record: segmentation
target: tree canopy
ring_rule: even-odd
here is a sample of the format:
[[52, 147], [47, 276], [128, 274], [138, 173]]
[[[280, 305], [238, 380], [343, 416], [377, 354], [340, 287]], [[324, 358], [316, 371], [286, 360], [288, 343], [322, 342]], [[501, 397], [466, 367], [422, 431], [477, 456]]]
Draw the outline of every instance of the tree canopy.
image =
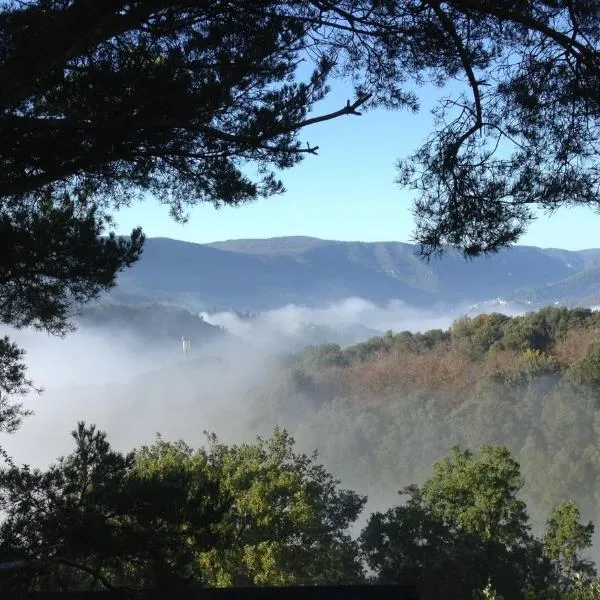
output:
[[[516, 241], [531, 217], [530, 206], [555, 207], [566, 204], [598, 204], [599, 10], [598, 0], [537, 0], [530, 2], [395, 0], [329, 0], [282, 2], [263, 0], [251, 4], [235, 0], [211, 2], [150, 0], [97, 2], [89, 0], [32, 0], [5, 3], [0, 10], [0, 77], [4, 83], [1, 95], [0, 197], [13, 200], [48, 195], [54, 200], [66, 196], [114, 208], [147, 191], [169, 204], [175, 217], [183, 218], [186, 205], [209, 200], [215, 204], [236, 204], [281, 191], [282, 186], [271, 169], [287, 168], [318, 149], [300, 144], [297, 132], [311, 123], [355, 113], [361, 105], [417, 109], [414, 84], [459, 82], [438, 105], [436, 129], [425, 145], [401, 163], [399, 182], [416, 190], [417, 238], [428, 252], [452, 244], [472, 255], [492, 251]], [[336, 77], [350, 77], [356, 85], [356, 98], [331, 114], [306, 117]], [[258, 165], [258, 177], [253, 179], [241, 169], [247, 161]], [[300, 63], [312, 64], [312, 72], [302, 80], [297, 71]]]
[[204, 447], [193, 448], [182, 441], [170, 442], [158, 437], [154, 444], [123, 453], [111, 448], [105, 433], [80, 422], [73, 434], [75, 449], [44, 470], [13, 466], [0, 469], [0, 509], [4, 513], [0, 529], [0, 591], [12, 597], [22, 592], [75, 591], [107, 589], [134, 597], [152, 591], [175, 593], [203, 586], [298, 585], [372, 583], [416, 584], [422, 599], [471, 598], [473, 592], [488, 587], [509, 598], [565, 600], [572, 597], [593, 598], [595, 565], [583, 555], [591, 543], [594, 525], [581, 523], [579, 506], [571, 500], [554, 506], [542, 539], [533, 537], [524, 503], [517, 497], [521, 489], [520, 467], [505, 446], [483, 446], [478, 455], [457, 446], [433, 466], [433, 474], [420, 486], [412, 484], [401, 491], [408, 498], [402, 505], [371, 514], [359, 535], [351, 533], [367, 498], [344, 488], [316, 458], [299, 452], [287, 431], [276, 428], [270, 436], [237, 445], [226, 445], [209, 433]]
[[359, 582], [363, 577], [356, 541], [351, 538], [347, 528], [355, 522], [367, 499], [344, 488], [315, 459], [295, 451], [294, 440], [284, 431], [276, 430], [270, 438], [230, 447], [209, 435], [207, 448], [194, 449], [182, 442], [167, 442], [159, 438], [156, 443], [126, 454], [112, 450], [104, 433], [81, 422], [73, 433], [76, 449], [44, 471], [14, 466], [0, 470], [0, 508], [6, 516], [0, 525], [0, 560], [20, 561], [22, 569], [11, 572], [0, 581], [1, 590], [32, 590], [118, 588], [171, 590], [188, 585], [278, 585]]
[[[423, 597], [466, 597], [473, 589], [482, 588], [489, 582], [496, 589], [512, 598], [517, 597], [522, 589], [544, 575], [544, 559], [540, 544], [531, 535], [525, 503], [517, 497], [522, 485], [519, 466], [504, 446], [482, 446], [479, 459], [470, 451], [454, 447], [448, 456], [433, 465], [434, 475], [421, 486], [410, 486], [401, 492], [410, 496], [406, 505], [373, 515], [362, 535], [362, 542], [370, 565], [384, 581], [401, 581], [410, 578], [423, 588]], [[556, 543], [563, 549], [561, 540]]]
[[594, 531], [594, 525], [590, 522], [586, 524], [581, 523], [580, 507], [572, 500], [568, 500], [554, 507], [547, 523], [545, 535], [543, 540], [546, 554], [553, 562], [563, 585], [568, 585], [573, 583], [578, 573], [590, 577], [595, 575], [596, 571], [592, 561], [583, 556], [583, 552], [592, 546], [592, 538]]

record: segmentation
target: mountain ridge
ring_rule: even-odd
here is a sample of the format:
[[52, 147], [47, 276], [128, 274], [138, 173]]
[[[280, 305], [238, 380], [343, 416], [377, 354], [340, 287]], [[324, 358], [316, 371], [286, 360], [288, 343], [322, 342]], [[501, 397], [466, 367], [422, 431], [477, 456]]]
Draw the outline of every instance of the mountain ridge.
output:
[[289, 304], [319, 306], [355, 296], [383, 305], [393, 299], [423, 307], [446, 306], [481, 302], [500, 297], [534, 306], [557, 302], [572, 304], [600, 295], [600, 249], [570, 250], [529, 246], [515, 246], [488, 257], [468, 260], [455, 251], [426, 262], [417, 255], [417, 246], [402, 242], [353, 242], [321, 239], [308, 236], [283, 236], [285, 237], [230, 240], [200, 244], [162, 237], [148, 239], [140, 262], [119, 276], [118, 285], [112, 295], [120, 301], [155, 301], [172, 303], [198, 310], [223, 309], [259, 311], [274, 309]]

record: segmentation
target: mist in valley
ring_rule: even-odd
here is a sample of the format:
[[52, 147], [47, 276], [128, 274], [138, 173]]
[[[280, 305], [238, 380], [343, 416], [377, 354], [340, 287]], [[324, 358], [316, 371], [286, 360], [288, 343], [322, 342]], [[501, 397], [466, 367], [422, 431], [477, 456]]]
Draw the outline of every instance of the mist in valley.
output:
[[[313, 309], [291, 305], [250, 317], [231, 312], [199, 313], [198, 318], [225, 329], [221, 339], [210, 341], [194, 340], [189, 356], [184, 356], [180, 338], [154, 340], [151, 330], [143, 336], [116, 328], [84, 326], [62, 338], [30, 330], [2, 330], [26, 351], [28, 374], [36, 386], [43, 388], [41, 394], [31, 393], [24, 400], [24, 405], [34, 411], [17, 433], [7, 437], [3, 443], [17, 461], [42, 466], [70, 449], [69, 432], [80, 419], [106, 429], [115, 445], [124, 450], [153, 440], [157, 431], [167, 438], [181, 438], [191, 443], [201, 443], [203, 430], [215, 431], [225, 442], [247, 439], [269, 430], [276, 425], [291, 426], [285, 411], [274, 411], [261, 396], [274, 385], [281, 370], [280, 358], [314, 342], [355, 343], [392, 328], [416, 331], [448, 326], [453, 318], [418, 310], [396, 301], [383, 308], [358, 298], [352, 298], [320, 309]], [[309, 412], [312, 406], [308, 405], [301, 409]]]
[[[498, 389], [483, 390], [455, 411], [447, 407], [460, 404], [459, 391], [449, 389], [430, 397], [405, 394], [401, 385], [385, 391], [359, 390], [350, 397], [341, 385], [314, 381], [302, 374], [301, 349], [308, 345], [329, 342], [346, 346], [389, 331], [425, 331], [448, 328], [468, 307], [459, 307], [451, 314], [419, 309], [394, 300], [384, 308], [359, 298], [350, 298], [321, 308], [290, 306], [256, 315], [227, 312], [198, 312], [197, 319], [221, 328], [222, 336], [208, 341], [194, 340], [189, 355], [184, 356], [180, 337], [154, 339], [148, 330], [141, 334], [97, 326], [83, 326], [63, 339], [29, 331], [7, 331], [25, 349], [29, 375], [45, 392], [26, 396], [24, 405], [34, 411], [15, 434], [3, 436], [2, 444], [16, 462], [43, 467], [73, 450], [69, 433], [80, 420], [106, 431], [112, 446], [123, 451], [154, 442], [158, 432], [166, 440], [182, 439], [193, 447], [205, 443], [204, 431], [214, 432], [225, 444], [251, 441], [258, 435], [268, 436], [275, 427], [286, 428], [296, 440], [297, 448], [309, 454], [317, 449], [320, 461], [347, 487], [368, 495], [369, 502], [363, 516], [402, 502], [397, 490], [430, 477], [432, 463], [444, 456], [455, 442], [474, 449], [485, 443], [507, 444], [518, 460], [522, 459], [523, 447], [534, 446], [537, 432], [530, 430], [533, 420], [543, 429], [545, 414], [560, 405], [560, 396], [551, 393], [552, 382], [540, 377], [535, 385], [549, 389], [544, 407], [536, 400], [523, 410], [515, 398], [499, 397]], [[528, 497], [534, 526], [541, 529], [551, 504], [533, 493]], [[597, 510], [568, 483], [565, 491], [582, 501], [583, 515], [596, 521]], [[533, 470], [522, 464], [526, 483], [539, 484], [539, 458]], [[595, 409], [591, 406], [573, 408], [579, 412], [578, 421], [589, 419]], [[521, 410], [531, 411], [531, 418], [522, 419]], [[552, 501], [564, 491], [558, 490]]]

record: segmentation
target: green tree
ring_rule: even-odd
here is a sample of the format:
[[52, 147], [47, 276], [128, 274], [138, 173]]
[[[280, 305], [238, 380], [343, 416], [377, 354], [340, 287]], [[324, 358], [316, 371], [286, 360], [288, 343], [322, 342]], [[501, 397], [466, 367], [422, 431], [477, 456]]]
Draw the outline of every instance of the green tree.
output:
[[600, 600], [600, 581], [590, 581], [583, 577], [578, 577], [573, 586], [562, 595], [561, 600]]
[[540, 313], [533, 313], [531, 314], [514, 318], [507, 324], [503, 341], [503, 345], [510, 350], [526, 351], [530, 349], [533, 350], [546, 351], [551, 347], [554, 341], [554, 337], [552, 329]]
[[568, 379], [580, 385], [588, 386], [593, 389], [596, 389], [600, 383], [600, 343], [591, 343], [586, 355], [570, 366], [567, 372]]
[[139, 468], [135, 453], [122, 454], [111, 449], [104, 433], [80, 423], [73, 435], [76, 446], [74, 451], [51, 466], [44, 472], [26, 467], [11, 467], [0, 472], [0, 509], [5, 515], [0, 528], [0, 554], [5, 561], [22, 561], [22, 569], [5, 572], [0, 584], [3, 593], [27, 590], [67, 590], [129, 587], [134, 589], [155, 588], [172, 590], [189, 583], [202, 583], [202, 573], [195, 559], [199, 551], [218, 546], [219, 538], [211, 531], [227, 508], [217, 482], [211, 478], [205, 461], [191, 468], [180, 460], [172, 460], [159, 471]]
[[229, 446], [219, 443], [214, 436], [210, 437], [209, 455], [211, 464], [221, 485], [221, 492], [232, 499], [231, 508], [219, 526], [219, 533], [231, 542], [222, 548], [215, 548], [202, 554], [200, 560], [209, 583], [213, 585], [267, 585], [352, 583], [362, 581], [362, 569], [358, 557], [358, 547], [349, 535], [348, 528], [356, 520], [366, 501], [365, 497], [339, 487], [339, 483], [316, 460], [316, 454], [311, 457], [294, 452], [294, 441], [284, 430], [276, 430], [270, 438], [258, 437], [255, 443]]
[[456, 523], [463, 529], [476, 535], [487, 544], [497, 542], [510, 546], [528, 539], [528, 517], [525, 502], [517, 496], [523, 484], [518, 463], [512, 458], [507, 448], [500, 446], [481, 446], [479, 459], [471, 450], [461, 450], [458, 446], [454, 446], [449, 456], [434, 464], [434, 476], [426, 481], [423, 487], [423, 496], [438, 516]]
[[325, 343], [317, 346], [310, 346], [298, 353], [293, 358], [294, 362], [298, 362], [310, 373], [319, 372], [332, 367], [343, 366], [347, 363], [346, 355], [338, 344], [329, 343]]
[[[134, 231], [129, 241], [118, 238], [113, 234], [103, 237], [104, 224], [98, 219], [95, 208], [76, 207], [68, 198], [53, 203], [46, 196], [21, 201], [0, 199], [0, 324], [18, 328], [29, 327], [61, 335], [72, 329], [69, 319], [78, 306], [95, 298], [102, 292], [114, 286], [117, 273], [135, 262], [141, 254], [144, 237], [139, 229]], [[26, 376], [22, 353], [6, 336], [0, 344], [0, 432], [14, 429], [26, 413], [15, 400], [15, 396], [33, 389], [32, 383]]]
[[[24, 351], [20, 349], [6, 337], [0, 338], [0, 432], [7, 433], [13, 433], [20, 425], [23, 418], [29, 414], [20, 402], [16, 401], [16, 397], [24, 395], [33, 388], [33, 384], [26, 376], [26, 367], [23, 360]], [[0, 447], [0, 452], [4, 458], [10, 461], [10, 459]]]
[[433, 513], [426, 504], [421, 491], [417, 486], [410, 486], [401, 493], [408, 495], [406, 503], [381, 513], [377, 512], [372, 515], [360, 536], [361, 548], [368, 566], [375, 574], [375, 582], [380, 583], [399, 583], [416, 585], [422, 600], [449, 598], [469, 598], [472, 589], [485, 584], [485, 576], [481, 571], [477, 553], [472, 550], [478, 541], [471, 536], [456, 529]]
[[472, 360], [482, 360], [493, 345], [500, 342], [504, 336], [504, 328], [511, 320], [504, 315], [498, 313], [488, 314], [483, 314], [474, 318], [464, 317], [454, 322], [451, 329], [452, 341], [453, 345]]
[[274, 585], [362, 582], [364, 577], [358, 546], [349, 533], [367, 498], [339, 487], [339, 483], [312, 457], [294, 451], [294, 441], [284, 430], [276, 430], [270, 438], [258, 438], [254, 443], [226, 446], [209, 433], [207, 447], [194, 450], [183, 442], [166, 442], [159, 437], [155, 443], [126, 454], [113, 451], [103, 433], [81, 423], [73, 434], [76, 449], [43, 471], [27, 467], [10, 466], [0, 471], [0, 509], [5, 516], [0, 526], [0, 562], [18, 562], [21, 568], [5, 571], [0, 579], [1, 592], [104, 589], [175, 590], [189, 586]]
[[595, 576], [596, 572], [593, 562], [581, 555], [592, 546], [592, 538], [594, 531], [594, 525], [590, 522], [586, 524], [581, 523], [580, 509], [576, 502], [570, 500], [562, 503], [554, 508], [546, 526], [546, 531], [544, 535], [544, 547], [546, 555], [553, 561], [558, 577], [567, 585], [573, 584], [576, 573], [589, 578]]
[[[522, 589], [531, 581], [538, 585], [548, 574], [540, 545], [531, 535], [525, 503], [518, 496], [522, 486], [519, 466], [506, 448], [499, 446], [482, 446], [479, 457], [470, 451], [455, 446], [447, 457], [434, 464], [434, 475], [420, 487], [411, 486], [402, 492], [410, 496], [406, 506], [393, 509], [384, 515], [374, 514], [360, 539], [371, 567], [383, 578], [400, 580], [412, 571], [411, 579], [420, 581], [425, 598], [443, 598], [449, 593], [462, 597], [469, 596], [474, 589], [483, 589], [488, 582], [500, 594], [513, 598], [520, 597]], [[426, 582], [439, 581], [438, 587]]]

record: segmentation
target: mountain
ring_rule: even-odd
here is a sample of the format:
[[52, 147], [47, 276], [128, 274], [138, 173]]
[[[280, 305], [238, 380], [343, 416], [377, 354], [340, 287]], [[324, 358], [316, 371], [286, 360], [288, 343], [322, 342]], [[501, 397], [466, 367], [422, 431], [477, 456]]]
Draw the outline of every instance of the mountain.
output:
[[596, 296], [600, 299], [600, 249], [576, 251], [519, 246], [504, 250], [495, 255], [467, 261], [456, 251], [427, 262], [418, 257], [415, 245], [395, 242], [343, 242], [304, 237], [284, 237], [252, 240], [232, 240], [208, 244], [196, 244], [164, 238], [148, 238], [141, 260], [133, 268], [122, 273], [112, 296], [116, 301], [129, 303], [152, 302], [171, 303], [195, 310], [227, 309], [243, 311], [264, 311], [290, 304], [317, 306], [356, 296], [382, 305], [395, 298], [419, 307], [453, 306], [483, 302], [500, 297], [530, 305], [560, 302], [567, 304]]
[[521, 301], [527, 299], [528, 303], [534, 306], [540, 306], [552, 304], [561, 304], [567, 306], [600, 306], [600, 266], [583, 270], [563, 280], [532, 288], [516, 291], [509, 300]]

